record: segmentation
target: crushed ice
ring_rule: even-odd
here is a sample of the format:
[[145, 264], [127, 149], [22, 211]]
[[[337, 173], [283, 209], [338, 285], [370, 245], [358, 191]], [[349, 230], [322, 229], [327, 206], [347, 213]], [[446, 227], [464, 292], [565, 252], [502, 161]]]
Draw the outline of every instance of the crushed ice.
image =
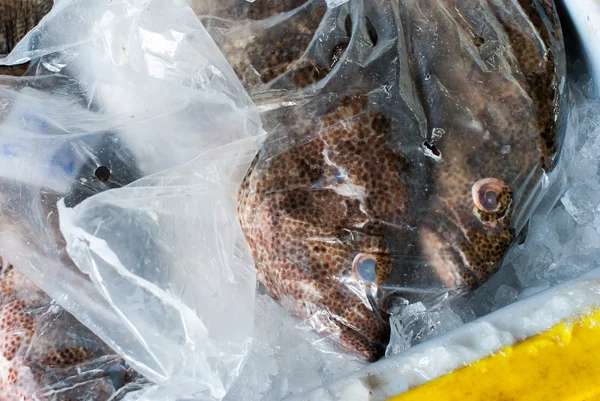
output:
[[299, 394], [320, 386], [327, 381], [359, 369], [364, 365], [354, 358], [337, 352], [332, 344], [320, 339], [315, 332], [298, 330], [298, 321], [289, 314], [267, 295], [258, 293], [256, 300], [255, 329], [255, 338], [252, 350], [243, 368], [242, 373], [223, 401], [231, 401], [243, 400], [250, 401], [279, 401], [286, 397]]

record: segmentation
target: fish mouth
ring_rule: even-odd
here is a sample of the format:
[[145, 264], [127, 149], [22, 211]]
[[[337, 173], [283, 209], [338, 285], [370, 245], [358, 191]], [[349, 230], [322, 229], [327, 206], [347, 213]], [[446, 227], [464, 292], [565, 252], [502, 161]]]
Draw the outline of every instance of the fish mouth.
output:
[[422, 255], [432, 268], [435, 274], [445, 287], [452, 290], [467, 289], [472, 289], [478, 287], [485, 279], [473, 269], [471, 261], [467, 254], [477, 257], [479, 256], [462, 230], [454, 224], [447, 221], [437, 225], [435, 230], [433, 225], [425, 225], [420, 227], [419, 232], [419, 238]]

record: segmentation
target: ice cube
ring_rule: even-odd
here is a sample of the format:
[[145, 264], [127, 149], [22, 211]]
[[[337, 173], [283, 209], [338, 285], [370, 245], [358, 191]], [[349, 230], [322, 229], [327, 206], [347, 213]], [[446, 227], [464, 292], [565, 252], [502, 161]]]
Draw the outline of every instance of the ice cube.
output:
[[562, 205], [557, 205], [546, 218], [540, 231], [540, 239], [548, 248], [552, 250], [556, 260], [558, 260], [561, 253], [561, 246], [563, 246], [572, 240], [579, 227], [569, 211]]
[[593, 181], [588, 181], [586, 182], [577, 184], [566, 192], [561, 199], [565, 209], [573, 218], [577, 223], [582, 225], [592, 222], [594, 219], [594, 211], [600, 202], [600, 199], [598, 195], [600, 192], [600, 184]]
[[496, 310], [501, 308], [512, 303], [517, 300], [519, 293], [516, 289], [507, 285], [503, 284], [498, 289], [495, 295], [494, 300], [494, 305], [492, 309]]
[[[585, 140], [584, 144], [581, 149], [580, 153], [583, 157], [582, 160], [574, 161], [571, 162], [570, 165], [581, 163], [582, 164], [596, 164], [600, 155], [600, 127], [594, 127], [592, 131], [588, 133], [583, 133], [585, 136]], [[572, 177], [576, 177], [574, 174]]]
[[600, 208], [594, 212], [594, 220], [593, 224], [592, 224], [596, 231], [600, 233]]
[[457, 314], [449, 304], [444, 304], [436, 311], [432, 313], [433, 326], [431, 331], [428, 333], [428, 337], [431, 338], [437, 336], [442, 335], [462, 325], [463, 321], [461, 317]]
[[592, 154], [592, 151], [595, 157], [591, 161], [583, 158], [578, 162], [574, 162], [570, 163], [566, 169], [567, 174], [571, 179], [571, 181], [578, 181], [585, 177], [587, 178], [596, 176], [598, 172], [598, 158], [600, 158], [600, 144], [593, 149], [587, 149], [586, 153]]
[[600, 258], [598, 253], [591, 255], [573, 255], [565, 258], [558, 263], [553, 264], [548, 270], [543, 278], [549, 281], [553, 285], [559, 284], [577, 277], [599, 266], [600, 264]]
[[401, 311], [392, 315], [390, 319], [391, 333], [390, 342], [386, 351], [386, 356], [396, 355], [404, 351], [410, 347], [434, 337], [444, 334], [453, 329], [463, 324], [463, 320], [453, 309], [451, 303], [442, 300], [441, 303], [433, 305], [428, 309], [423, 303], [419, 302], [409, 305], [403, 306]]
[[596, 252], [600, 249], [600, 234], [594, 229], [594, 225], [591, 224], [581, 228], [578, 232], [578, 235], [574, 238], [575, 246], [575, 254], [584, 254], [589, 255]]
[[526, 287], [532, 284], [537, 278], [544, 276], [550, 265], [554, 262], [554, 258], [553, 254], [549, 248], [543, 244], [537, 244], [527, 247], [521, 252], [519, 256], [514, 259], [512, 263], [521, 286]]
[[452, 309], [462, 321], [463, 323], [467, 323], [474, 320], [478, 317], [473, 310], [466, 297], [460, 297], [452, 301], [451, 306], [452, 304]]
[[403, 352], [411, 346], [419, 332], [415, 333], [415, 327], [423, 317], [427, 310], [423, 303], [419, 302], [413, 304], [403, 305], [396, 309], [390, 318], [390, 327], [391, 331], [389, 344], [386, 350], [386, 356], [396, 355]]
[[550, 282], [546, 280], [538, 280], [529, 283], [529, 287], [525, 288], [519, 295], [518, 300], [522, 299], [527, 298], [545, 290], [550, 287]]

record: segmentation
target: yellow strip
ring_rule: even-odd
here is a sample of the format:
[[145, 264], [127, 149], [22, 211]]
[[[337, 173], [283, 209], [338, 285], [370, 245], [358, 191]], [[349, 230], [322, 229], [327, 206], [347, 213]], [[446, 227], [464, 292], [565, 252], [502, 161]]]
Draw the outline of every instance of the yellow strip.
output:
[[548, 331], [530, 338], [513, 346], [505, 348], [500, 352], [394, 397], [390, 401], [519, 401], [600, 401], [600, 310], [593, 314], [574, 322], [559, 324]]

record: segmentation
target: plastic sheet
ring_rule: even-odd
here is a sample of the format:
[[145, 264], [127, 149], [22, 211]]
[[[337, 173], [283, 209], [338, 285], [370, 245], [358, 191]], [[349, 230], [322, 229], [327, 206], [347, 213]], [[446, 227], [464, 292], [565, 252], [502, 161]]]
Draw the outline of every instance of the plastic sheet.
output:
[[325, 1], [228, 1], [194, 0], [194, 8], [259, 107], [268, 136], [243, 183], [239, 195], [239, 218], [255, 260], [259, 280], [274, 299], [346, 350], [372, 361], [382, 355], [389, 337], [388, 314], [399, 314], [412, 304], [430, 310], [441, 302], [480, 286], [497, 270], [511, 247], [526, 236], [528, 219], [554, 179], [563, 137], [567, 95], [564, 87], [565, 57], [559, 22], [551, 1], [405, 1], [353, 0], [332, 9]]
[[[251, 259], [235, 216], [235, 192], [263, 137], [258, 113], [235, 74], [187, 4], [176, 0], [95, 1], [63, 0], [0, 63], [11, 64], [31, 61], [26, 77], [2, 77], [0, 89], [0, 191], [3, 206], [0, 254], [66, 309], [149, 380], [159, 385], [126, 397], [169, 400], [193, 394], [198, 399], [221, 399], [238, 375], [252, 338], [255, 282]], [[56, 323], [68, 337], [72, 327]]]
[[53, 301], [28, 279], [3, 260], [0, 270], [0, 340], [2, 347], [0, 374], [0, 398], [5, 401], [48, 400], [57, 401], [68, 400], [95, 401], [116, 400], [129, 393], [147, 385], [147, 381], [130, 368], [123, 359], [67, 312]]

